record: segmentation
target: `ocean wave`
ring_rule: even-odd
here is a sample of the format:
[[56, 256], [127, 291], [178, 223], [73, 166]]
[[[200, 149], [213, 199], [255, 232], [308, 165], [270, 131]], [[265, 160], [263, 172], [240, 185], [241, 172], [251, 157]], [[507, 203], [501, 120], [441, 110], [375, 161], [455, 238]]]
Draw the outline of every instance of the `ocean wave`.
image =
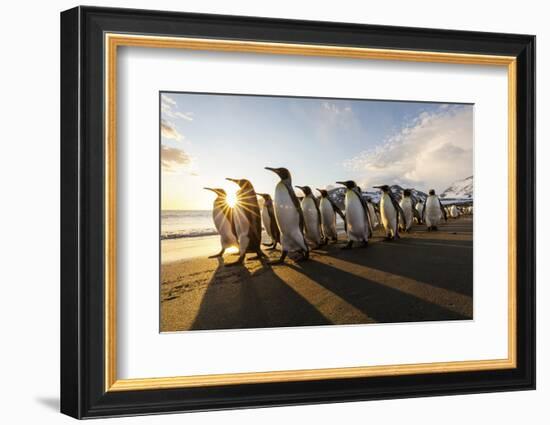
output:
[[161, 234], [161, 240], [173, 239], [186, 238], [191, 238], [196, 237], [217, 235], [219, 233], [214, 229], [195, 229], [179, 231], [171, 232], [165, 232]]

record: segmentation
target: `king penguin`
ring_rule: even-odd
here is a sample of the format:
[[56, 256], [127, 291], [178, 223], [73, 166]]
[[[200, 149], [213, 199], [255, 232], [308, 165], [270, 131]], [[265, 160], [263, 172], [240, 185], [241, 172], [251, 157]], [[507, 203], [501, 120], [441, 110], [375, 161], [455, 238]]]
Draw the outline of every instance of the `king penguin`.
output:
[[440, 200], [435, 193], [435, 190], [431, 189], [429, 192], [429, 195], [424, 202], [422, 219], [426, 224], [428, 228], [428, 231], [437, 230], [437, 226], [438, 226], [442, 216], [447, 222], [447, 215], [445, 209], [442, 204]]
[[281, 180], [276, 184], [274, 200], [275, 217], [281, 233], [281, 242], [282, 250], [281, 257], [273, 263], [283, 263], [289, 252], [300, 252], [302, 256], [300, 260], [307, 260], [309, 257], [309, 249], [305, 240], [304, 233], [304, 215], [299, 201], [293, 189], [292, 184], [291, 175], [288, 169], [284, 168], [276, 168], [266, 167], [264, 168], [277, 174]]
[[366, 201], [367, 201], [368, 208], [370, 221], [371, 224], [373, 229], [378, 227], [380, 223], [379, 222], [378, 213], [377, 215], [376, 208], [370, 197], [367, 197]]
[[403, 211], [403, 215], [400, 215], [399, 220], [400, 229], [406, 232], [410, 232], [413, 223], [414, 213], [417, 211], [414, 207], [410, 189], [405, 189], [403, 192], [403, 196], [399, 204]]
[[264, 201], [261, 212], [262, 221], [267, 234], [271, 239], [271, 244], [263, 244], [270, 247], [270, 249], [275, 249], [277, 244], [280, 243], [280, 232], [277, 224], [274, 210], [273, 201], [270, 195], [266, 193], [258, 193], [257, 195], [262, 197]]
[[232, 208], [227, 204], [227, 196], [225, 190], [220, 188], [213, 188], [205, 187], [204, 189], [214, 192], [217, 196], [214, 201], [212, 214], [214, 223], [217, 231], [220, 236], [221, 250], [219, 253], [211, 256], [209, 258], [221, 257], [227, 248], [238, 245]]
[[301, 207], [304, 215], [305, 233], [306, 240], [310, 242], [314, 249], [317, 248], [325, 243], [321, 228], [321, 222], [322, 220], [318, 200], [313, 194], [311, 188], [308, 186], [295, 186], [303, 192], [304, 196], [301, 202]]
[[370, 223], [368, 207], [367, 203], [363, 198], [359, 189], [354, 181], [349, 180], [345, 181], [335, 182], [338, 184], [344, 185], [346, 188], [345, 198], [346, 230], [348, 238], [348, 242], [343, 249], [350, 249], [355, 241], [360, 242], [364, 248], [368, 245], [368, 240], [371, 226]]
[[383, 185], [379, 186], [374, 186], [374, 188], [379, 188], [382, 192], [380, 202], [381, 219], [386, 233], [386, 240], [395, 240], [399, 238], [398, 228], [399, 220], [399, 216], [404, 214], [399, 204], [392, 194], [388, 185]]
[[249, 180], [227, 178], [226, 180], [236, 183], [240, 188], [237, 192], [237, 201], [234, 207], [234, 218], [236, 233], [239, 244], [239, 259], [235, 262], [225, 265], [230, 266], [243, 263], [246, 253], [252, 252], [256, 253], [259, 259], [265, 257], [260, 247], [261, 239], [261, 220], [259, 207], [256, 194], [253, 186]]
[[453, 204], [450, 208], [450, 216], [453, 218], [458, 218], [460, 214], [458, 209], [456, 205]]
[[328, 191], [324, 189], [315, 189], [321, 193], [320, 207], [322, 228], [325, 240], [329, 239], [334, 242], [337, 242], [338, 238], [336, 227], [336, 213], [340, 216], [344, 222], [344, 226], [347, 227], [345, 215], [329, 196]]
[[423, 219], [422, 221], [424, 204], [421, 199], [416, 203], [416, 207], [415, 207], [418, 214], [417, 220], [418, 224], [423, 224]]

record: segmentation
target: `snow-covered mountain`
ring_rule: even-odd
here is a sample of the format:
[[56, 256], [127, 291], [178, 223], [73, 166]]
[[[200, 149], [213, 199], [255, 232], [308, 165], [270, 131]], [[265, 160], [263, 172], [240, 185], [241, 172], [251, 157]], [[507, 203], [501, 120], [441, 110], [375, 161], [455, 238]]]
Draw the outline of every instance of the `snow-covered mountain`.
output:
[[473, 175], [464, 179], [455, 182], [444, 191], [440, 194], [440, 198], [445, 199], [456, 199], [473, 198]]
[[[344, 201], [346, 189], [345, 187], [339, 187], [329, 191], [329, 196], [340, 208], [344, 209]], [[375, 203], [379, 203], [381, 191], [379, 190], [375, 190], [371, 191], [362, 191], [363, 199], [369, 199]], [[400, 202], [404, 188], [399, 185], [391, 185], [390, 189], [392, 193], [399, 202]], [[423, 202], [427, 196], [427, 194], [421, 191], [415, 189], [411, 189], [412, 196], [418, 201]]]

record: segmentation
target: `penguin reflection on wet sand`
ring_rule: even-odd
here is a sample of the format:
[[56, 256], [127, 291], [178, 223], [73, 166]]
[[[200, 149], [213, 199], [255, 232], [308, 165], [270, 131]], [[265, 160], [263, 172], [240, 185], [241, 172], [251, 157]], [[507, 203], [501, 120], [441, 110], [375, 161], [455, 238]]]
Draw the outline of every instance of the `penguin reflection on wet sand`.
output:
[[274, 202], [275, 215], [281, 235], [281, 242], [282, 250], [281, 257], [271, 264], [283, 263], [289, 252], [299, 252], [301, 256], [300, 260], [307, 260], [309, 257], [309, 250], [303, 233], [305, 224], [303, 212], [299, 201], [293, 189], [292, 184], [291, 175], [287, 168], [277, 168], [265, 167], [265, 169], [273, 172], [279, 176], [280, 180], [277, 184], [275, 189]]
[[306, 240], [310, 242], [314, 249], [324, 244], [324, 240], [321, 228], [321, 214], [318, 202], [311, 189], [309, 186], [294, 186], [301, 190], [305, 194], [301, 202], [301, 207], [304, 215], [305, 233]]
[[428, 231], [436, 230], [440, 222], [442, 217], [447, 221], [447, 215], [445, 209], [442, 204], [440, 200], [435, 193], [435, 190], [431, 189], [429, 192], [429, 195], [424, 202], [422, 219], [426, 224], [428, 228]]
[[276, 248], [277, 243], [280, 243], [280, 232], [277, 224], [274, 210], [273, 201], [270, 195], [266, 193], [258, 193], [257, 195], [263, 198], [264, 201], [261, 212], [262, 221], [266, 232], [271, 239], [271, 244], [261, 244], [267, 246], [272, 250]]
[[231, 266], [243, 263], [246, 253], [253, 252], [257, 254], [256, 259], [261, 259], [266, 256], [261, 250], [260, 244], [261, 242], [261, 220], [259, 207], [256, 194], [253, 186], [247, 179], [238, 179], [226, 178], [226, 180], [236, 183], [240, 188], [237, 192], [237, 201], [233, 209], [233, 217], [235, 224], [236, 234], [239, 245], [239, 258], [236, 262], [224, 264], [227, 266]]
[[382, 191], [380, 202], [380, 211], [382, 223], [384, 227], [386, 235], [386, 240], [395, 240], [399, 238], [398, 227], [400, 215], [404, 215], [403, 211], [399, 204], [392, 194], [388, 185], [383, 185], [379, 186], [374, 186]]
[[211, 258], [222, 257], [226, 249], [232, 246], [237, 246], [238, 244], [233, 216], [233, 209], [227, 204], [227, 196], [225, 190], [220, 188], [213, 188], [205, 187], [204, 189], [214, 192], [217, 196], [213, 204], [213, 220], [217, 231], [220, 236], [221, 250], [219, 253], [208, 257]]
[[367, 202], [363, 198], [359, 189], [353, 180], [335, 182], [338, 184], [344, 185], [347, 189], [345, 195], [345, 209], [347, 230], [348, 242], [343, 249], [348, 249], [352, 248], [354, 242], [360, 242], [362, 247], [366, 247], [368, 245], [368, 241], [370, 230], [370, 222]]
[[338, 235], [336, 229], [336, 213], [340, 216], [344, 222], [344, 225], [347, 230], [345, 215], [329, 196], [327, 190], [321, 189], [315, 189], [321, 193], [320, 208], [322, 229], [325, 240], [329, 239], [335, 243], [338, 239]]

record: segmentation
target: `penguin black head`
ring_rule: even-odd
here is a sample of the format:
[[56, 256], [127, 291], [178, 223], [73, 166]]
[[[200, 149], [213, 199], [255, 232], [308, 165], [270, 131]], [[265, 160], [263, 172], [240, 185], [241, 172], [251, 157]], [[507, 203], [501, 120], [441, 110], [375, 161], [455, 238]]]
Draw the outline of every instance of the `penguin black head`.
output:
[[405, 189], [403, 192], [403, 196], [406, 197], [410, 197], [411, 195], [411, 189]]
[[388, 185], [382, 185], [378, 186], [373, 186], [373, 188], [377, 188], [381, 190], [381, 191], [386, 193], [389, 192], [390, 188]]
[[289, 170], [283, 167], [279, 168], [263, 167], [267, 170], [269, 170], [277, 174], [280, 178], [282, 180], [290, 179], [291, 177]]
[[296, 187], [302, 190], [302, 191], [306, 197], [313, 194], [312, 193], [311, 188], [308, 186], [294, 186]]
[[429, 191], [429, 195], [435, 195], [435, 190], [434, 189], [430, 189]]
[[263, 198], [265, 202], [271, 201], [271, 196], [269, 194], [265, 193], [257, 193], [257, 195]]
[[237, 184], [242, 189], [253, 189], [253, 187], [250, 181], [246, 179], [238, 179], [226, 178], [226, 180], [231, 181]]
[[335, 183], [343, 185], [348, 189], [353, 189], [357, 186], [355, 182], [351, 180], [347, 180], [349, 181], [338, 181]]
[[224, 189], [220, 188], [214, 188], [204, 187], [205, 190], [207, 190], [211, 191], [215, 193], [219, 196], [222, 197], [226, 197], [226, 193]]
[[320, 192], [322, 198], [324, 198], [328, 197], [328, 191], [324, 189], [317, 189], [319, 188], [315, 189], [319, 192]]

